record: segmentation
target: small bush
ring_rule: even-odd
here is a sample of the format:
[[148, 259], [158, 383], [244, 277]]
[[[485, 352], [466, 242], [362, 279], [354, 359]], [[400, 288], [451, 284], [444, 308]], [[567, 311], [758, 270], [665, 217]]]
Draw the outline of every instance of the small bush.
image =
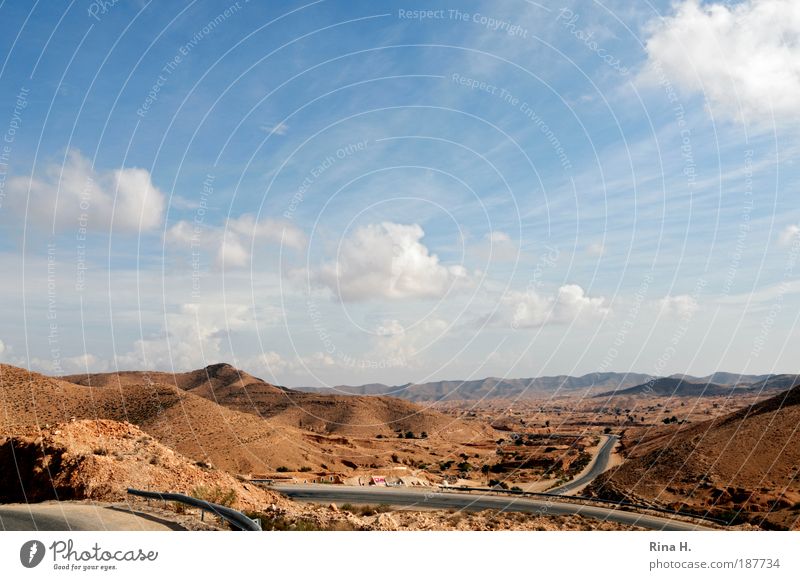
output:
[[106, 456], [108, 453], [108, 449], [103, 447], [98, 447], [93, 450], [93, 454], [95, 455]]
[[276, 472], [280, 473], [284, 473], [289, 472], [289, 468], [285, 466], [279, 466], [276, 470]]
[[173, 502], [172, 505], [174, 511], [178, 514], [186, 514], [188, 510], [186, 505], [182, 503], [178, 502]]
[[259, 512], [246, 512], [247, 516], [253, 519], [260, 519], [263, 531], [356, 531], [358, 528], [346, 521], [335, 521], [325, 526], [322, 526], [312, 520], [303, 518], [294, 519], [278, 515]]
[[312, 468], [308, 466], [302, 466], [299, 470], [299, 471], [304, 473], [307, 472], [311, 472], [312, 470]]
[[198, 486], [192, 491], [191, 495], [196, 498], [228, 507], [232, 506], [235, 502], [237, 498], [237, 493], [234, 489], [226, 490], [218, 486], [207, 488], [204, 486]]
[[365, 505], [363, 506], [357, 506], [347, 503], [340, 506], [340, 510], [366, 517], [384, 513], [391, 512], [392, 508], [387, 504], [380, 504], [376, 506]]

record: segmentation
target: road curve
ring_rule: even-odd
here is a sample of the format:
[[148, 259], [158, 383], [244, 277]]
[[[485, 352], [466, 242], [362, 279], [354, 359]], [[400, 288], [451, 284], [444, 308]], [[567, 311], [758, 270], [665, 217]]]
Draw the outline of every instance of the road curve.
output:
[[131, 511], [122, 505], [97, 504], [69, 502], [46, 502], [34, 504], [0, 504], [0, 530], [6, 531], [158, 531], [179, 530], [184, 529], [177, 524], [142, 513]]
[[549, 490], [547, 492], [562, 495], [567, 495], [580, 489], [587, 485], [608, 468], [609, 459], [614, 448], [619, 439], [618, 435], [606, 435], [606, 440], [600, 448], [590, 464], [589, 469], [584, 473], [575, 479], [565, 484]]
[[648, 514], [642, 514], [610, 508], [578, 504], [557, 499], [539, 499], [446, 492], [433, 488], [426, 491], [375, 487], [353, 487], [333, 485], [274, 485], [269, 487], [297, 501], [324, 503], [387, 504], [396, 506], [426, 509], [453, 509], [475, 511], [487, 509], [528, 513], [536, 515], [579, 515], [653, 530], [676, 531], [705, 530], [710, 528], [696, 524]]

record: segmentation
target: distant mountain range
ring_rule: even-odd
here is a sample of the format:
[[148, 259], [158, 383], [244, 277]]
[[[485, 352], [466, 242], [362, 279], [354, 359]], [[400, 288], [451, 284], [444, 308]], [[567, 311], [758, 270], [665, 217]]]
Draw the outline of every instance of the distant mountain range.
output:
[[416, 402], [426, 402], [452, 400], [510, 399], [551, 395], [566, 395], [587, 394], [601, 396], [659, 395], [670, 396], [716, 396], [737, 392], [775, 391], [789, 389], [798, 379], [799, 375], [743, 375], [735, 373], [719, 372], [703, 377], [696, 377], [689, 375], [673, 375], [669, 377], [654, 377], [648, 374], [607, 372], [589, 374], [577, 377], [566, 375], [544, 377], [511, 379], [492, 377], [474, 380], [449, 380], [391, 386], [379, 383], [372, 383], [358, 386], [314, 387], [299, 388], [300, 391], [331, 394], [392, 396]]

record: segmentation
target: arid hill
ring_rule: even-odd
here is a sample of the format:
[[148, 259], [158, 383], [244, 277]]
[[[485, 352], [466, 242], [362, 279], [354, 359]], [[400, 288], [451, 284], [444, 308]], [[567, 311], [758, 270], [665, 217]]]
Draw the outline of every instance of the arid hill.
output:
[[357, 386], [340, 386], [333, 388], [303, 388], [307, 392], [352, 395], [388, 395], [416, 402], [453, 401], [458, 400], [509, 399], [570, 394], [574, 395], [586, 390], [594, 391], [598, 389], [625, 388], [643, 383], [650, 379], [649, 375], [634, 373], [607, 373], [593, 373], [578, 377], [563, 375], [548, 377], [524, 378], [515, 379], [490, 377], [476, 380], [454, 380], [392, 386], [381, 384], [372, 384]]
[[591, 485], [591, 492], [607, 498], [625, 497], [676, 507], [684, 507], [730, 518], [746, 519], [755, 524], [788, 528], [798, 525], [800, 499], [800, 384], [790, 390], [740, 410], [709, 421], [676, 430], [662, 430], [656, 435], [642, 438], [640, 442], [628, 442], [628, 460], [619, 467], [604, 474]]
[[800, 382], [800, 375], [788, 374], [780, 374], [776, 375], [771, 375], [762, 380], [749, 385], [748, 389], [753, 392], [760, 393], [781, 392], [789, 389]]
[[429, 436], [468, 441], [485, 435], [489, 432], [476, 425], [462, 422], [403, 400], [391, 397], [379, 397], [341, 396], [302, 392], [273, 385], [226, 364], [222, 363], [186, 373], [124, 372], [66, 376], [61, 379], [78, 384], [100, 386], [108, 388], [147, 384], [165, 384], [205, 398], [229, 409], [267, 419], [275, 426], [296, 428], [324, 435], [338, 435], [352, 437], [373, 437], [379, 434], [389, 438], [398, 432], [425, 433]]
[[[57, 423], [86, 419], [108, 419], [133, 423], [165, 445], [186, 456], [234, 473], [259, 474], [274, 472], [280, 468], [352, 474], [360, 468], [380, 468], [400, 461], [435, 462], [435, 453], [446, 456], [467, 451], [462, 445], [493, 438], [492, 430], [481, 422], [460, 420], [396, 399], [380, 397], [335, 397], [295, 392], [272, 385], [223, 364], [185, 374], [133, 372], [54, 378], [7, 365], [0, 365], [0, 435], [37, 435], [39, 431]], [[419, 440], [398, 439], [398, 432], [427, 436], [424, 446]]]
[[278, 394], [291, 391], [285, 388], [272, 385], [226, 363], [219, 363], [196, 370], [178, 373], [172, 373], [157, 371], [122, 371], [118, 372], [70, 375], [61, 377], [62, 380], [86, 386], [109, 387], [158, 383], [172, 385], [184, 391], [188, 391], [213, 400], [215, 392], [225, 393], [250, 388], [256, 388], [261, 392], [269, 392]]
[[250, 414], [236, 412], [168, 383], [148, 381], [137, 382], [130, 373], [119, 383], [97, 381], [90, 387], [43, 375], [7, 365], [0, 365], [0, 435], [24, 434], [35, 435], [41, 430], [58, 423], [84, 419], [107, 419], [133, 423], [172, 449], [195, 460], [206, 462], [236, 473], [260, 472], [285, 464], [315, 464], [325, 459], [317, 441], [298, 430], [264, 421]]
[[619, 397], [636, 395], [647, 396], [686, 397], [707, 397], [734, 394], [736, 390], [730, 386], [725, 386], [712, 383], [695, 383], [677, 378], [667, 377], [654, 380], [628, 388], [609, 391], [598, 394], [595, 398]]
[[224, 492], [235, 507], [246, 509], [261, 509], [271, 503], [290, 503], [277, 494], [241, 482], [227, 473], [198, 464], [166, 447], [130, 423], [102, 420], [81, 420], [58, 425], [44, 431], [37, 437], [16, 436], [0, 438], [0, 464], [14, 468], [0, 470], [0, 502], [35, 502], [53, 499], [74, 500], [123, 501], [129, 498], [125, 492], [128, 487], [184, 493], [197, 496], [210, 495], [219, 491]]
[[735, 386], [746, 386], [766, 380], [777, 375], [771, 375], [767, 374], [761, 375], [750, 375], [737, 373], [723, 372], [716, 372], [701, 377], [683, 374], [674, 374], [669, 377], [683, 380], [692, 383], [697, 383], [706, 384], [711, 383], [720, 385]]

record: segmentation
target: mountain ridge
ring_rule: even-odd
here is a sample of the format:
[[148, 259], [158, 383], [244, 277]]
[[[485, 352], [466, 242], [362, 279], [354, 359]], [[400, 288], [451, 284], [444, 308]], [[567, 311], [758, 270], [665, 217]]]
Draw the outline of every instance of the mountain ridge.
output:
[[[668, 377], [658, 377], [642, 373], [631, 373], [606, 372], [602, 373], [590, 373], [578, 376], [560, 375], [512, 379], [495, 377], [467, 380], [446, 380], [421, 383], [410, 383], [394, 386], [378, 383], [371, 383], [357, 386], [343, 385], [332, 387], [296, 387], [299, 392], [332, 393], [347, 396], [359, 395], [376, 396], [392, 396], [415, 402], [433, 402], [437, 401], [520, 398], [557, 394], [573, 394], [584, 389], [595, 396], [600, 389], [606, 389], [602, 394], [642, 386], [654, 380], [672, 379], [694, 384], [713, 384], [717, 387], [728, 387], [725, 391], [720, 390], [717, 394], [730, 392], [730, 386], [742, 386], [763, 383], [770, 390], [779, 390], [778, 382], [788, 384], [794, 375], [746, 375], [734, 373], [718, 372], [702, 377], [687, 375], [672, 375]], [[780, 382], [778, 377], [788, 377]]]

